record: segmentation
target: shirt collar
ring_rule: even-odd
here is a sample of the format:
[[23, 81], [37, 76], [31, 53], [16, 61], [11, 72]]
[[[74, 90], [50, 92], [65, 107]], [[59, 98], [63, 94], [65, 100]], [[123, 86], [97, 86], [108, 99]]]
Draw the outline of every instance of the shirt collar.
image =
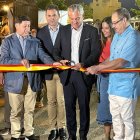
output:
[[79, 31], [83, 29], [83, 22], [77, 30], [75, 29], [71, 26], [71, 29], [74, 30]]
[[55, 30], [53, 30], [48, 24], [48, 27], [50, 31], [55, 31], [53, 32], [57, 31], [59, 29], [60, 25], [58, 24]]
[[29, 38], [29, 35], [24, 37], [20, 35], [17, 33], [16, 34], [19, 40], [21, 37], [25, 39]]
[[131, 25], [128, 25], [125, 29], [123, 33], [121, 34], [117, 34], [120, 36], [124, 36], [129, 30], [133, 28]]

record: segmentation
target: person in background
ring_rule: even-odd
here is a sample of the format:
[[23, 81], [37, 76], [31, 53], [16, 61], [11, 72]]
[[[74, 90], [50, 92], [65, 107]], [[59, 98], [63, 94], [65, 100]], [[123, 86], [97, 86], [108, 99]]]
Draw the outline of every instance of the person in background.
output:
[[[109, 84], [108, 89], [110, 105], [110, 110], [112, 117], [114, 135], [113, 140], [135, 140], [135, 121], [134, 114], [138, 95], [139, 91], [139, 83], [140, 79], [139, 74], [138, 72], [128, 72], [124, 73], [122, 72], [120, 73], [110, 73], [109, 76]], [[125, 8], [120, 8], [116, 10], [115, 10], [112, 15], [112, 27], [114, 28], [115, 32], [111, 45], [111, 51], [110, 58], [104, 62], [103, 62], [98, 65], [87, 68], [87, 72], [94, 74], [100, 73], [102, 69], [103, 70], [125, 68], [136, 68], [139, 66], [140, 62], [140, 35], [130, 24], [130, 15], [129, 11]]]
[[[6, 92], [4, 95], [5, 102], [4, 107], [4, 116], [5, 128], [0, 130], [0, 135], [6, 135], [10, 134], [11, 129], [10, 120], [10, 109], [11, 111], [9, 103], [8, 95]], [[7, 17], [3, 17], [2, 24], [2, 28], [0, 30], [0, 37], [1, 35], [0, 42], [0, 46], [2, 42], [2, 41], [6, 36], [10, 34], [10, 30], [9, 26], [8, 19]], [[0, 84], [3, 85], [4, 83], [4, 78], [3, 73], [0, 73], [0, 82], [1, 80]], [[0, 56], [1, 54], [1, 45], [0, 47]]]
[[96, 20], [95, 21], [93, 24], [94, 27], [97, 28], [99, 37], [101, 33], [100, 29], [101, 23], [102, 22], [98, 19]]
[[[48, 116], [50, 129], [50, 133], [48, 139], [49, 140], [56, 140], [58, 137], [59, 135], [60, 139], [61, 140], [65, 140], [66, 138], [66, 129], [65, 131], [66, 124], [65, 109], [64, 96], [62, 83], [61, 83], [59, 75], [61, 71], [55, 69], [51, 69], [44, 72], [44, 77], [46, 85], [47, 90], [48, 108]], [[55, 5], [49, 5], [46, 9], [46, 14], [47, 26], [46, 26], [39, 30], [39, 31], [37, 34], [37, 38], [41, 40], [42, 45], [46, 51], [47, 52], [49, 53], [52, 58], [53, 59], [54, 59], [53, 54], [52, 55], [54, 47], [55, 48], [54, 44], [55, 46], [56, 39], [60, 29], [61, 29], [61, 26], [58, 21], [59, 21], [60, 16], [58, 7]]]
[[[4, 108], [4, 129], [1, 129], [0, 131], [0, 135], [4, 136], [10, 134], [11, 134], [11, 129], [10, 116], [11, 108], [9, 104], [9, 101], [8, 94], [6, 91], [4, 94], [4, 101], [5, 99]], [[0, 73], [0, 85], [4, 86], [4, 73]]]
[[85, 67], [85, 68], [98, 63], [98, 61], [100, 53], [100, 42], [97, 29], [90, 25], [84, 24], [83, 22], [83, 18], [84, 12], [83, 7], [79, 4], [74, 4], [68, 7], [68, 15], [70, 20], [70, 24], [65, 26], [60, 29], [54, 48], [53, 55], [55, 59], [55, 60], [60, 62], [64, 65], [72, 65], [74, 69], [71, 69], [65, 70], [60, 73], [60, 77], [63, 85], [64, 92], [65, 106], [66, 110], [67, 128], [69, 136], [68, 140], [76, 140], [77, 125], [76, 116], [76, 101], [78, 98], [78, 102], [80, 111], [80, 127], [79, 132], [80, 140], [87, 140], [87, 135], [89, 130], [90, 118], [90, 110], [89, 106], [90, 96], [92, 85], [95, 81], [94, 76], [90, 75], [87, 75], [79, 70], [80, 68]]
[[10, 34], [10, 30], [8, 22], [8, 18], [6, 17], [5, 16], [2, 22], [2, 27], [0, 31], [0, 33], [2, 36], [6, 36]]
[[140, 33], [140, 22], [137, 29]]
[[33, 28], [32, 30], [31, 28], [31, 35], [34, 37], [36, 37], [37, 33], [37, 29]]
[[[44, 92], [46, 91], [46, 88], [43, 81], [43, 89], [37, 92], [36, 103], [35, 108], [42, 108], [44, 106], [43, 101]], [[30, 34], [32, 35], [30, 36], [36, 37], [37, 35], [37, 29], [33, 28], [32, 27]], [[40, 61], [40, 63], [41, 63], [41, 62]]]
[[[42, 83], [40, 73], [36, 72], [6, 72], [8, 73], [4, 73], [4, 91], [8, 93], [10, 107], [11, 107], [10, 121], [11, 125], [11, 140], [20, 140], [21, 130], [21, 115], [24, 110], [24, 126], [25, 132], [24, 130], [25, 137], [29, 140], [34, 140], [36, 139], [34, 134], [33, 121], [34, 110], [36, 101], [36, 92], [42, 89]], [[43, 62], [48, 64], [59, 65], [60, 65], [60, 63], [54, 62], [48, 54], [44, 52], [44, 51], [40, 45], [40, 41], [38, 39], [34, 38], [31, 36], [29, 36], [31, 20], [26, 16], [18, 16], [15, 20], [15, 24], [16, 32], [5, 38], [2, 44], [1, 56], [0, 60], [1, 64], [21, 64], [26, 67], [29, 68], [31, 63], [35, 62], [37, 63], [39, 59]]]
[[[104, 125], [105, 140], [111, 140], [110, 134], [111, 135], [112, 117], [110, 113], [109, 102], [107, 90], [108, 90], [109, 78], [109, 74], [105, 73], [106, 74], [99, 74], [97, 80], [97, 89], [99, 93], [99, 101], [97, 111], [97, 119], [96, 119], [98, 123]], [[114, 32], [113, 27], [112, 29], [111, 17], [106, 17], [102, 20], [101, 25], [101, 38], [102, 48], [102, 52], [100, 56], [99, 61], [100, 63], [104, 62], [109, 58], [110, 54], [110, 46], [113, 38]]]
[[2, 19], [2, 27], [0, 29], [0, 54], [1, 52], [1, 44], [3, 39], [10, 34], [10, 30], [8, 20], [8, 18], [4, 16]]

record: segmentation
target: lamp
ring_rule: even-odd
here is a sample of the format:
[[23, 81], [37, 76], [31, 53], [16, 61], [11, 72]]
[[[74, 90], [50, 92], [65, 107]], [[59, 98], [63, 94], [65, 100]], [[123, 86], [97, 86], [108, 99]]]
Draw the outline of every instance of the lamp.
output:
[[9, 6], [8, 5], [4, 5], [3, 8], [4, 11], [8, 11], [9, 10]]

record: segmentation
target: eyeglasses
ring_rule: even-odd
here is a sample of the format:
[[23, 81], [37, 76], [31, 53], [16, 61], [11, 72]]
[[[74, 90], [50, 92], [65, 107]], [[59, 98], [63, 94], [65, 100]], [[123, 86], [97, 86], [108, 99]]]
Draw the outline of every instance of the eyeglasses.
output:
[[124, 17], [121, 18], [117, 21], [112, 23], [112, 25], [116, 25], [117, 24], [121, 21], [122, 21]]

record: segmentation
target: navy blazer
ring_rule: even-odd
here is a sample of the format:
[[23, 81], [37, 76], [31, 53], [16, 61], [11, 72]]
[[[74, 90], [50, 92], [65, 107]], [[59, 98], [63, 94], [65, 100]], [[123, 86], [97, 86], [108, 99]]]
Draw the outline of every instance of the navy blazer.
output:
[[[85, 24], [84, 23], [83, 28], [81, 35], [79, 47], [79, 62], [83, 64], [86, 69], [88, 67], [94, 65], [98, 63], [98, 61], [101, 51], [101, 44], [99, 38], [98, 32], [97, 29], [92, 26]], [[63, 59], [70, 60], [71, 62], [71, 25], [67, 25], [63, 27], [62, 27], [59, 32], [55, 45], [53, 53], [55, 60], [59, 61]], [[86, 75], [85, 73], [81, 73], [85, 81], [88, 86], [91, 86], [94, 81], [95, 83], [93, 76], [91, 75]], [[66, 70], [61, 73], [61, 82], [65, 85], [67, 82], [69, 78], [70, 70]]]
[[[16, 34], [14, 33], [6, 38], [2, 44], [1, 53], [1, 64], [20, 64], [20, 63], [22, 59], [26, 59], [29, 60], [30, 63], [38, 63], [39, 58], [43, 63], [48, 63], [52, 64], [54, 62], [51, 58], [43, 49], [40, 44], [40, 41], [37, 39], [33, 37], [28, 38], [26, 43], [25, 50], [25, 55], [23, 55], [22, 47], [21, 46], [18, 38]], [[5, 74], [5, 79], [4, 88], [6, 92], [20, 93], [22, 89], [24, 77], [24, 72], [8, 72], [6, 73]], [[39, 72], [27, 72], [27, 74], [28, 80], [32, 90], [36, 92], [37, 91], [38, 91], [42, 88], [42, 84], [41, 77]]]
[[[50, 32], [47, 24], [46, 26], [40, 29], [37, 34], [37, 38], [41, 41], [42, 45], [47, 53], [51, 56], [52, 59], [54, 59], [53, 56], [53, 51], [54, 47], [51, 39]], [[44, 71], [43, 76], [45, 79], [46, 80], [51, 80], [53, 76], [54, 71], [52, 70], [54, 69], [49, 69], [51, 70]], [[59, 31], [62, 26], [61, 24], [59, 29]], [[59, 74], [59, 71], [58, 72]]]

